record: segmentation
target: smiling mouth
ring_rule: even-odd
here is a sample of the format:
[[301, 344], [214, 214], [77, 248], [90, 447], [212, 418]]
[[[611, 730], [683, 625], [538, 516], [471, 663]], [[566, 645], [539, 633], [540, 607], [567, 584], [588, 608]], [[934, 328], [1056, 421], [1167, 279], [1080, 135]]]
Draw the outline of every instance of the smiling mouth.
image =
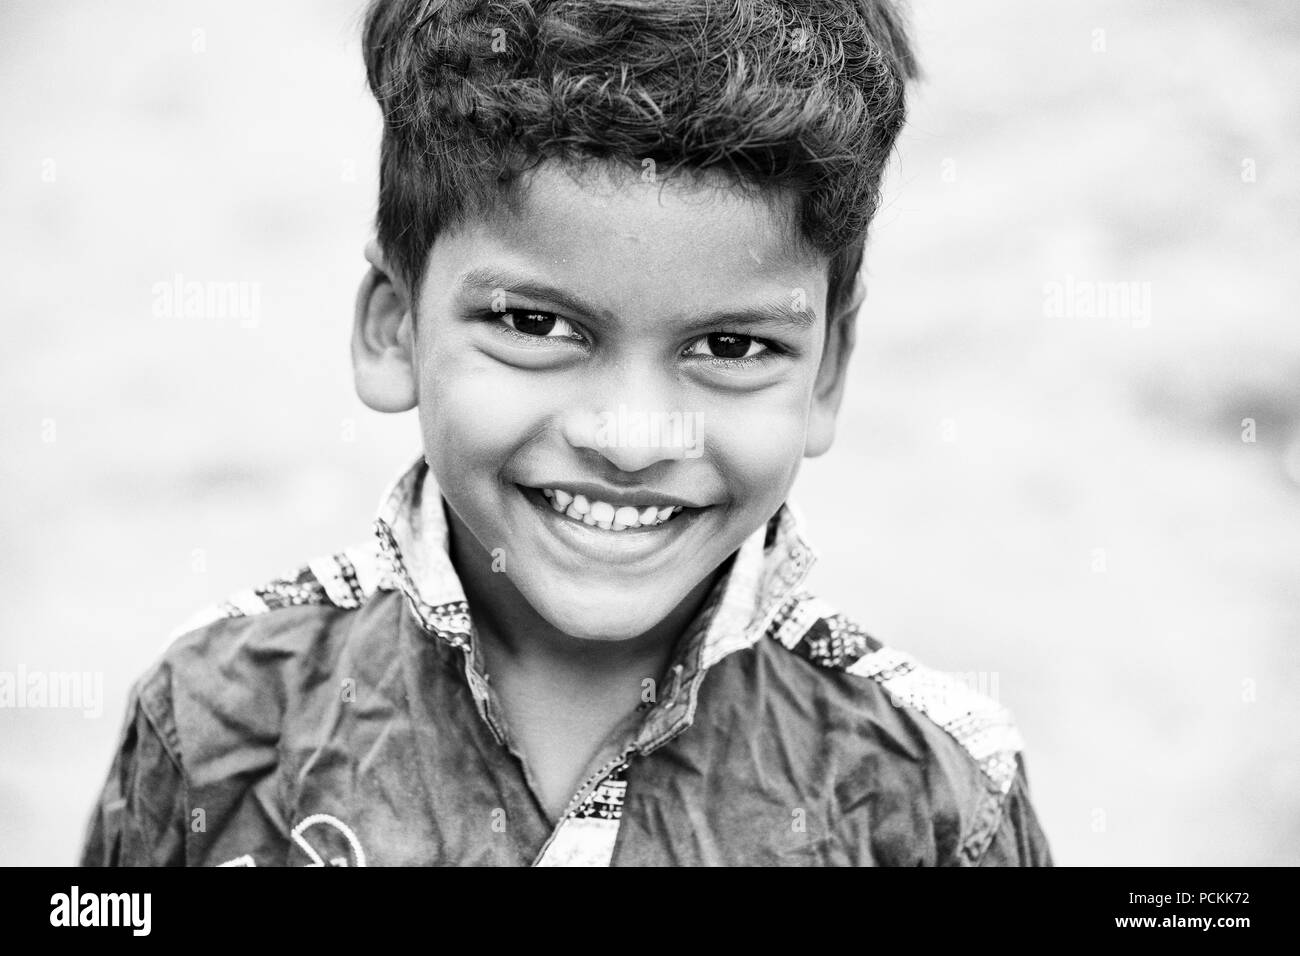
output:
[[561, 488], [534, 488], [518, 486], [530, 497], [549, 507], [552, 511], [577, 523], [613, 533], [649, 530], [671, 522], [684, 511], [692, 512], [700, 510], [676, 505], [657, 504], [652, 502], [619, 505], [569, 492]]

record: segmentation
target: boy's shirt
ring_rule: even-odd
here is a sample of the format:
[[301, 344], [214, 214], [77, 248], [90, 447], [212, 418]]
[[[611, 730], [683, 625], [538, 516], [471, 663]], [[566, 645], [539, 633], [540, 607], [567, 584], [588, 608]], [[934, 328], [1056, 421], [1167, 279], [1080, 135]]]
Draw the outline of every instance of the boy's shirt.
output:
[[465, 596], [450, 560], [444, 504], [422, 458], [399, 479], [383, 503], [372, 543], [312, 562], [295, 575], [234, 596], [186, 630], [134, 687], [118, 751], [89, 827], [82, 862], [88, 865], [811, 865], [1051, 865], [1049, 850], [1029, 802], [1019, 737], [1006, 710], [957, 681], [882, 645], [801, 587], [814, 557], [788, 504], [738, 550], [696, 620], [676, 646], [666, 686], [652, 688], [623, 740], [613, 739], [559, 821], [548, 819], [530, 784], [483, 668]]

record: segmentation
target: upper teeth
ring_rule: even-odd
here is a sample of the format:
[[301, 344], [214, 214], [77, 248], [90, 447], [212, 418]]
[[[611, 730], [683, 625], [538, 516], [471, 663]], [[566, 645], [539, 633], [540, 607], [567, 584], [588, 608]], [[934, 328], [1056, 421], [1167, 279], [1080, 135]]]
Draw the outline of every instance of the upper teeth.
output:
[[549, 499], [554, 510], [587, 524], [607, 530], [618, 531], [639, 527], [657, 525], [663, 523], [682, 510], [682, 506], [618, 506], [599, 500], [590, 501], [582, 495], [574, 495], [560, 489], [543, 489], [543, 495]]

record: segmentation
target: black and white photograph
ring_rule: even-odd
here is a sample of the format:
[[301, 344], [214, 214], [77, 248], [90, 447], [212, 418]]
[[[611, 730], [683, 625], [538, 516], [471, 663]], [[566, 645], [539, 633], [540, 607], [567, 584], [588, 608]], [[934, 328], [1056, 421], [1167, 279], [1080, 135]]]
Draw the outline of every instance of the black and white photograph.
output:
[[0, 306], [6, 319], [0, 440], [0, 867], [76, 868], [35, 921], [148, 935], [163, 906], [109, 906], [100, 867], [915, 867], [1188, 868], [1182, 880], [1135, 881], [1086, 909], [1101, 925], [1249, 931], [1248, 893], [1215, 870], [1300, 865], [1300, 6], [1285, 1], [936, 0], [7, 0], [0, 8]]

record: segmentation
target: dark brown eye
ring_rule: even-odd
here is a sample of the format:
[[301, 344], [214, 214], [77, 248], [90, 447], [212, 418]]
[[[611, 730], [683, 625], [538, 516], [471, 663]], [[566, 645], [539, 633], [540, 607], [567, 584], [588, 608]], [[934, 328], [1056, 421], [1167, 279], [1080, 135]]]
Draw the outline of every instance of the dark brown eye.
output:
[[721, 358], [734, 359], [746, 357], [752, 344], [756, 341], [750, 337], [729, 333], [713, 333], [706, 337], [710, 352], [716, 357]]
[[683, 354], [713, 360], [724, 363], [737, 363], [758, 361], [781, 353], [771, 342], [751, 336], [729, 332], [716, 332], [701, 336], [688, 347]]
[[527, 335], [548, 336], [554, 329], [558, 318], [551, 314], [543, 312], [508, 312], [504, 317], [515, 330]]

